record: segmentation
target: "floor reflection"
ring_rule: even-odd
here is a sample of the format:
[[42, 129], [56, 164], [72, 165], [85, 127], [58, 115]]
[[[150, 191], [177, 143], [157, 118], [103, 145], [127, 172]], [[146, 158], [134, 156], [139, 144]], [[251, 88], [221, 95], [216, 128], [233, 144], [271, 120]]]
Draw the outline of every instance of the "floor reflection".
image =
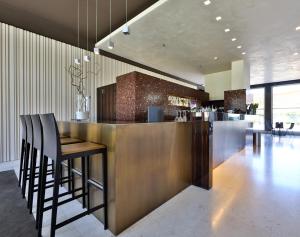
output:
[[203, 236], [240, 237], [299, 236], [300, 228], [298, 221], [300, 217], [300, 161], [299, 152], [300, 138], [281, 137], [281, 138], [263, 135], [261, 148], [253, 149], [251, 136], [247, 137], [247, 145], [245, 149], [225, 162], [214, 170], [214, 186], [212, 190], [208, 191], [192, 186], [187, 189], [124, 232], [120, 236], [138, 236], [149, 237], [157, 236], [198, 237]]

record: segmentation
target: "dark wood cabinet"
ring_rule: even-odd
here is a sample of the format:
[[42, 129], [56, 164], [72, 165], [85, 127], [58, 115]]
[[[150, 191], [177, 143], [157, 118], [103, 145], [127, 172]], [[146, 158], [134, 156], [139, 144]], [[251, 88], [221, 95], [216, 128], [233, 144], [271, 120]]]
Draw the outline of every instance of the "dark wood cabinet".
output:
[[193, 121], [192, 124], [192, 184], [194, 185], [208, 190], [212, 188], [213, 171], [212, 162], [212, 133], [210, 135], [209, 122], [203, 121]]
[[115, 121], [116, 119], [116, 84], [112, 84], [110, 85], [109, 85], [97, 88], [97, 120], [98, 122], [111, 121]]

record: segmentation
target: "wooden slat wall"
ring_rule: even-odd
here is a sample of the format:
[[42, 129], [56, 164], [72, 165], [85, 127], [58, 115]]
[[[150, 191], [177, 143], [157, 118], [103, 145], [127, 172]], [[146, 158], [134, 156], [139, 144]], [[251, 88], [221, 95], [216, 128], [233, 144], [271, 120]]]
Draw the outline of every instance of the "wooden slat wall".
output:
[[[75, 56], [82, 55], [86, 52], [81, 49], [35, 34], [10, 26], [6, 24], [0, 23], [0, 163], [15, 160], [19, 158], [20, 129], [19, 114], [29, 114], [54, 112], [58, 120], [70, 120], [74, 112], [74, 98], [75, 92], [71, 85], [71, 80], [65, 68], [72, 64]], [[96, 88], [114, 83], [117, 76], [133, 71], [140, 71], [170, 81], [189, 86], [189, 85], [130, 65], [125, 63], [101, 56], [95, 56], [91, 53], [92, 59], [92, 63], [88, 64], [85, 70], [96, 71], [99, 64], [100, 72], [96, 75], [90, 74], [86, 82], [87, 95], [91, 95], [92, 101], [92, 109], [91, 120], [96, 122]]]

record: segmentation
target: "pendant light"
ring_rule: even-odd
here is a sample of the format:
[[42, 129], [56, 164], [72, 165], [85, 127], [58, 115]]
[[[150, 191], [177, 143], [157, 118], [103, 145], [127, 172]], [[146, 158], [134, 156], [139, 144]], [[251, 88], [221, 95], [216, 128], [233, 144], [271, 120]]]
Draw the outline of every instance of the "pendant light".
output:
[[130, 33], [129, 27], [128, 24], [128, 9], [127, 4], [128, 6], [127, 1], [128, 0], [125, 0], [126, 4], [126, 22], [122, 30], [122, 31], [124, 35], [129, 35]]
[[[89, 0], [85, 0], [87, 1], [87, 17], [86, 21], [87, 19], [86, 27], [87, 25], [86, 44], [86, 51], [88, 54], [89, 50], [89, 37], [88, 39], [89, 35]], [[90, 62], [91, 60], [91, 56], [87, 54], [85, 55], [84, 56], [84, 61], [86, 62]]]
[[108, 45], [108, 49], [112, 50], [114, 47], [114, 43], [111, 39], [111, 23], [112, 9], [112, 0], [110, 0], [110, 36]]
[[[95, 21], [96, 29], [96, 44], [98, 41], [98, 0], [96, 0], [96, 15], [95, 13], [96, 17], [96, 23]], [[94, 52], [96, 55], [100, 55], [100, 50], [99, 48], [95, 46], [94, 48]]]
[[[77, 45], [79, 50], [80, 46], [80, 32], [79, 34], [80, 27], [80, 23], [79, 25], [80, 19], [80, 3], [79, 1], [81, 0], [78, 0], [77, 3]], [[75, 63], [75, 64], [79, 65], [81, 64], [81, 60], [79, 56], [77, 59], [76, 57], [74, 61]]]

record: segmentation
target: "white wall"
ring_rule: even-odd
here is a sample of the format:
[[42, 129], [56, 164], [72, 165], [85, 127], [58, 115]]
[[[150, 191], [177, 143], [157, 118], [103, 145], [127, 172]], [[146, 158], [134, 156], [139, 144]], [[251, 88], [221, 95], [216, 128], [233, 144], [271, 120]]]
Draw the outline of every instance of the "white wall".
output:
[[[85, 51], [69, 45], [41, 36], [1, 23], [0, 24], [0, 162], [11, 161], [19, 158], [20, 129], [19, 114], [29, 114], [54, 112], [58, 120], [70, 120], [74, 112], [74, 96], [75, 92], [71, 85], [71, 80], [65, 68], [72, 64], [76, 55], [83, 55]], [[92, 71], [96, 72], [99, 65], [100, 70], [98, 74], [89, 74], [86, 84], [87, 95], [91, 95], [92, 99], [92, 109], [91, 114], [92, 120], [96, 121], [96, 88], [101, 86], [110, 84], [115, 82], [117, 76], [133, 71], [140, 71], [173, 82], [188, 86], [188, 84], [179, 82], [173, 79], [169, 78], [105, 57], [91, 54], [93, 60], [84, 70]]]
[[249, 64], [246, 61], [242, 60], [238, 60], [240, 61], [236, 61], [232, 62], [231, 71], [231, 89], [234, 90], [242, 89], [246, 89], [250, 88], [250, 68]]
[[246, 89], [250, 88], [250, 67], [247, 62], [243, 60], [238, 61], [233, 61], [231, 65], [231, 70], [210, 74], [204, 75], [205, 87], [205, 91], [210, 94], [210, 100], [224, 100], [224, 91], [231, 90]]
[[224, 100], [224, 91], [232, 89], [231, 88], [231, 71], [229, 70], [230, 71], [225, 71], [217, 73], [209, 74], [204, 75], [205, 85], [205, 91], [209, 93], [210, 97], [210, 100]]

